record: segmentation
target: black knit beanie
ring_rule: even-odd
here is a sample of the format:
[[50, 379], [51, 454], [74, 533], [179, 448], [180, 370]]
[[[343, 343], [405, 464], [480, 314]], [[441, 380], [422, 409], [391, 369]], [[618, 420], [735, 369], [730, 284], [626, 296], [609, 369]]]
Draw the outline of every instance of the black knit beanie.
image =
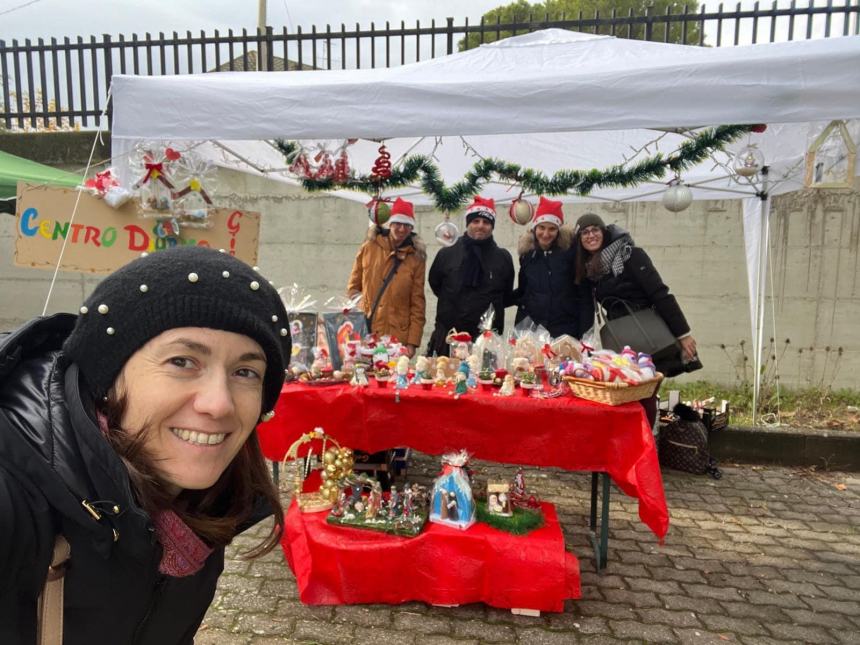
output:
[[574, 231], [574, 235], [579, 235], [581, 230], [589, 226], [596, 226], [605, 232], [606, 226], [601, 217], [594, 213], [585, 213], [577, 219]]
[[261, 414], [272, 410], [278, 398], [291, 352], [291, 341], [286, 311], [278, 292], [257, 270], [226, 253], [203, 247], [176, 247], [137, 258], [101, 281], [82, 306], [75, 327], [63, 346], [66, 359], [77, 364], [86, 384], [97, 398], [106, 394], [129, 358], [149, 340], [170, 329], [182, 327], [202, 327], [244, 334], [259, 343], [267, 358]]

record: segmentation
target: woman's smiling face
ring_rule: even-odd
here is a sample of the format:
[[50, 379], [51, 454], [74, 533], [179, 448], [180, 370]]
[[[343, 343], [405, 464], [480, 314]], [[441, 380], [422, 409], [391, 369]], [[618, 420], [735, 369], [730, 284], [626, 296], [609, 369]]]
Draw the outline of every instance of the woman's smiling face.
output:
[[603, 240], [603, 232], [601, 228], [597, 226], [588, 226], [581, 231], [580, 234], [581, 243], [584, 249], [590, 253], [594, 253], [598, 251], [602, 248]]
[[256, 426], [261, 412], [266, 357], [260, 345], [249, 337], [232, 332], [196, 327], [170, 329], [151, 339], [126, 362], [115, 384], [118, 397], [125, 397], [127, 404], [121, 423], [122, 429], [133, 435], [146, 429], [145, 445], [152, 455], [163, 479], [176, 494], [185, 489], [204, 489], [213, 485], [232, 461]]

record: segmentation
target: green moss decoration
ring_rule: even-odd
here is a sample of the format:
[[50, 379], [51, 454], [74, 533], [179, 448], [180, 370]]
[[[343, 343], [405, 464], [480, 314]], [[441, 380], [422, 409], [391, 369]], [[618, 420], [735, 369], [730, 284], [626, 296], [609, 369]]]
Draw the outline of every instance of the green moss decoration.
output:
[[488, 513], [486, 500], [478, 499], [476, 503], [476, 520], [503, 531], [516, 535], [524, 535], [543, 526], [545, 517], [540, 509], [530, 509], [514, 508], [512, 517], [501, 516]]

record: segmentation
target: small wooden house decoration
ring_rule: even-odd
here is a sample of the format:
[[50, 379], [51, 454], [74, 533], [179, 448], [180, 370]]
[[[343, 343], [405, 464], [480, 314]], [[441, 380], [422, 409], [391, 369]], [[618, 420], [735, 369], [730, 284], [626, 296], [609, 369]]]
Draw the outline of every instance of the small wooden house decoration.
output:
[[805, 186], [809, 188], [849, 188], [853, 186], [856, 160], [856, 146], [843, 120], [835, 120], [830, 122], [812, 144], [806, 154], [806, 163]]

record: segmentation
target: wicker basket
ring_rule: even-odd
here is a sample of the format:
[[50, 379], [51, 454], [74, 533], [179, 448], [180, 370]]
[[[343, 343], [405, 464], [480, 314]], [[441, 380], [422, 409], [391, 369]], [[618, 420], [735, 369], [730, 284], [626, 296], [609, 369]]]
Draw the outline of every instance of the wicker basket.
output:
[[568, 376], [562, 377], [568, 384], [573, 394], [578, 397], [614, 406], [633, 401], [637, 401], [652, 396], [657, 390], [664, 376], [659, 372], [656, 377], [634, 385], [629, 385], [625, 383], [610, 383], [577, 378]]

